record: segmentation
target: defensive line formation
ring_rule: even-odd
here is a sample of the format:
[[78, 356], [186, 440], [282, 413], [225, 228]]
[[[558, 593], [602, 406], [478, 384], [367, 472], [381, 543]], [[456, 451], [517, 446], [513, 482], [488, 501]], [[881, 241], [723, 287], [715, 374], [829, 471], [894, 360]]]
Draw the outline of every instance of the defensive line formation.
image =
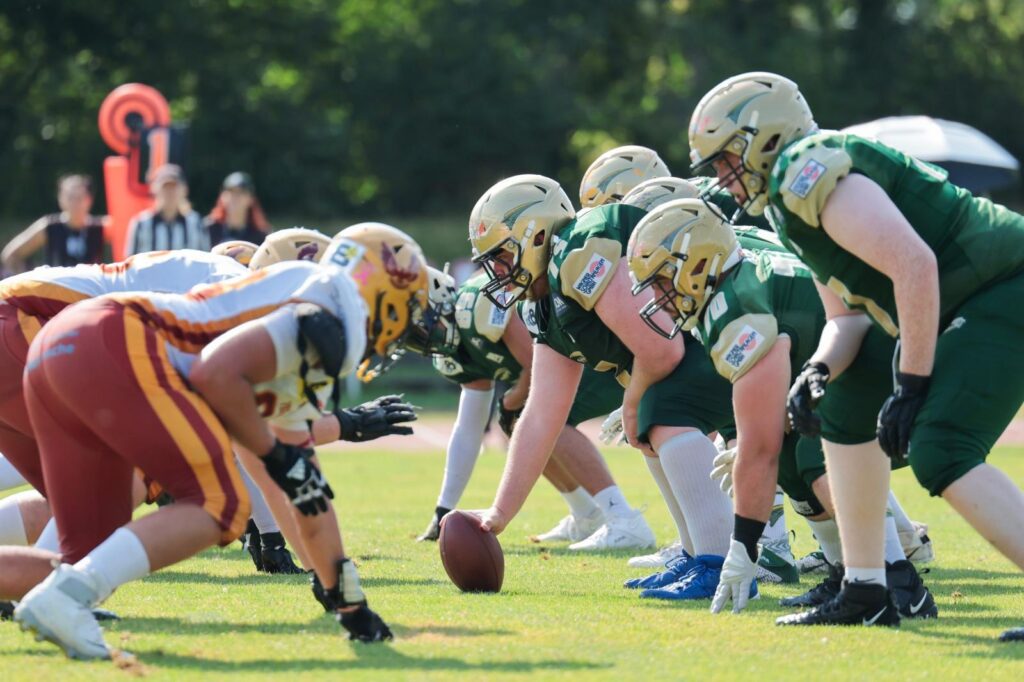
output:
[[[359, 223], [330, 236], [304, 227], [272, 233], [261, 246], [233, 241], [207, 251], [145, 252], [113, 264], [39, 269], [0, 281], [0, 477], [5, 488], [27, 482], [34, 489], [0, 500], [0, 613], [79, 660], [112, 657], [99, 622], [116, 616], [100, 607], [118, 587], [242, 536], [258, 571], [311, 574], [312, 595], [355, 641], [392, 640], [386, 617], [371, 609], [341, 532], [314, 446], [411, 433], [418, 409], [394, 394], [345, 408], [340, 387], [350, 373], [369, 383], [409, 352], [431, 357], [435, 370], [461, 388], [439, 496], [420, 541], [437, 541], [448, 518], [465, 533], [500, 534], [511, 524], [541, 475], [564, 497], [569, 513], [536, 541], [567, 542], [570, 552], [632, 549], [638, 576], [623, 585], [643, 599], [709, 601], [711, 613], [742, 611], [764, 582], [796, 583], [800, 573], [821, 572], [823, 580], [808, 591], [782, 599], [779, 626], [898, 626], [903, 618], [937, 618], [939, 609], [915, 566], [935, 557], [926, 525], [912, 521], [890, 490], [890, 470], [909, 467], [924, 490], [941, 497], [1002, 554], [1024, 570], [1024, 493], [985, 458], [1024, 402], [1024, 357], [1015, 349], [1024, 329], [1017, 307], [1024, 294], [1024, 217], [949, 182], [945, 171], [870, 139], [820, 128], [796, 83], [776, 74], [755, 71], [724, 80], [700, 99], [689, 124], [690, 178], [675, 177], [653, 149], [619, 146], [596, 159], [581, 181], [578, 209], [556, 180], [533, 173], [501, 179], [469, 211], [468, 234], [476, 274], [460, 285], [403, 231], [381, 223]], [[660, 550], [644, 517], [616, 484], [597, 446], [577, 426], [605, 416], [600, 440], [639, 449], [679, 534]], [[504, 473], [489, 509], [453, 515], [470, 479], [496, 399], [499, 427], [511, 438]], [[786, 533], [784, 498], [816, 537], [820, 550], [797, 560]], [[445, 556], [450, 576], [467, 575], [478, 556]], [[148, 502], [160, 508], [133, 521], [133, 509]], [[1024, 627], [1003, 632], [1003, 641], [1024, 641]]]

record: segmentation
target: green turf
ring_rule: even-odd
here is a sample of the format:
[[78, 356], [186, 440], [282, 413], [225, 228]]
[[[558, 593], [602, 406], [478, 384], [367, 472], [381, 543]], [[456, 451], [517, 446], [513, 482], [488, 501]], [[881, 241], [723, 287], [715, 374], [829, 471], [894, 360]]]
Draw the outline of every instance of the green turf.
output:
[[[745, 614], [710, 616], [706, 602], [681, 605], [641, 601], [619, 584], [636, 573], [625, 566], [626, 554], [575, 557], [556, 547], [545, 551], [525, 538], [552, 525], [565, 511], [553, 490], [543, 485], [501, 539], [506, 552], [506, 586], [500, 595], [464, 595], [447, 581], [434, 544], [416, 544], [412, 538], [428, 521], [441, 471], [442, 453], [398, 454], [381, 451], [356, 455], [334, 452], [325, 456], [349, 550], [357, 557], [370, 602], [390, 623], [398, 639], [386, 645], [349, 644], [314, 602], [303, 578], [257, 576], [238, 546], [208, 551], [199, 557], [120, 590], [106, 604], [125, 618], [107, 631], [108, 642], [137, 653], [139, 667], [117, 673], [109, 662], [72, 663], [50, 645], [35, 643], [10, 623], [0, 624], [0, 674], [4, 680], [115, 679], [114, 675], [144, 675], [152, 679], [188, 679], [229, 674], [257, 679], [550, 679], [892, 679], [1024, 679], [1024, 644], [1000, 644], [995, 638], [1003, 628], [1024, 625], [1024, 594], [1020, 575], [939, 501], [926, 497], [905, 470], [895, 476], [895, 487], [911, 517], [930, 523], [939, 559], [926, 578], [942, 611], [938, 621], [906, 623], [901, 629], [780, 629], [773, 626], [778, 597], [796, 592], [796, 586], [769, 586]], [[669, 538], [670, 522], [645, 467], [634, 452], [618, 448], [608, 455], [612, 468], [633, 503], [649, 505], [648, 516], [660, 538]], [[489, 501], [504, 460], [497, 452], [483, 455], [463, 506], [482, 507]], [[1002, 449], [991, 458], [1018, 481], [1024, 480], [1024, 449]], [[791, 513], [799, 552], [811, 549], [810, 535]]]

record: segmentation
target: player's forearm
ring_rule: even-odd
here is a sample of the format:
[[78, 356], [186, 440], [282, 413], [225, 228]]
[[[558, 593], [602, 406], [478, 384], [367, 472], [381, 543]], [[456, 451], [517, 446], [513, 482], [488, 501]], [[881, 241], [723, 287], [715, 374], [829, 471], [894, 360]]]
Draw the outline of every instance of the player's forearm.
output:
[[308, 551], [313, 568], [323, 586], [328, 589], [337, 585], [337, 562], [345, 557], [338, 521], [332, 504], [328, 502], [328, 512], [310, 516], [304, 515], [295, 508], [290, 511], [297, 526], [304, 546]]
[[817, 349], [808, 362], [823, 362], [829, 369], [832, 380], [844, 372], [853, 362], [859, 351], [865, 335], [873, 324], [866, 314], [857, 313], [833, 318], [828, 321], [823, 329]]
[[899, 368], [901, 372], [928, 377], [932, 373], [938, 330], [940, 299], [938, 271], [934, 255], [930, 250], [916, 255], [893, 281], [900, 331], [900, 353]]
[[339, 420], [335, 415], [324, 415], [313, 421], [310, 430], [311, 435], [315, 445], [322, 445], [335, 442], [340, 439], [342, 434]]
[[742, 436], [739, 440], [738, 452], [733, 471], [733, 492], [735, 513], [740, 516], [761, 521], [768, 521], [774, 501], [778, 474], [778, 461], [779, 451], [762, 443], [745, 443]]
[[493, 506], [501, 511], [506, 521], [510, 521], [519, 511], [544, 469], [565, 419], [558, 420], [556, 416], [531, 406], [529, 401], [520, 419], [520, 423], [529, 425], [529, 428], [516, 428], [510, 445], [506, 464]]
[[261, 456], [273, 448], [275, 440], [273, 434], [261, 417], [255, 401], [252, 386], [244, 377], [227, 375], [217, 376], [209, 372], [193, 371], [190, 376], [190, 383], [211, 407], [231, 437], [244, 447]]

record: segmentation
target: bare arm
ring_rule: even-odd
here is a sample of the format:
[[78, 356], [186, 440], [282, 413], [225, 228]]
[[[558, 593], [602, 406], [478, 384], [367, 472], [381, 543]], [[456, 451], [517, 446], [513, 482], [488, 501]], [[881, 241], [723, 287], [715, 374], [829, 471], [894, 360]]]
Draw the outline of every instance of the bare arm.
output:
[[920, 237], [883, 190], [873, 181], [857, 173], [842, 179], [828, 198], [821, 215], [822, 226], [838, 245], [891, 279], [899, 321], [901, 342], [900, 371], [925, 376], [931, 375], [938, 330], [940, 292], [936, 256]]
[[818, 282], [815, 283], [823, 304], [827, 321], [824, 327], [816, 350], [808, 362], [822, 362], [829, 368], [831, 379], [835, 379], [845, 371], [856, 357], [865, 335], [872, 325], [871, 320], [865, 313], [847, 308], [840, 298], [832, 291]]
[[733, 475], [735, 513], [746, 518], [767, 521], [771, 513], [778, 475], [778, 461], [785, 432], [785, 408], [791, 370], [789, 357], [790, 339], [780, 335], [773, 348], [733, 385], [733, 402], [738, 434], [738, 451]]
[[[639, 312], [647, 300], [632, 296], [627, 265], [621, 261], [611, 280], [595, 306], [595, 311], [604, 323], [634, 355], [629, 385], [623, 397], [623, 425], [627, 439], [635, 447], [640, 447], [637, 432], [637, 410], [641, 398], [648, 388], [670, 374], [682, 359], [684, 351], [683, 337], [677, 336], [670, 340], [658, 334], [641, 321]], [[667, 329], [670, 325], [667, 320], [662, 322]], [[668, 315], [663, 310], [660, 315]]]
[[26, 229], [14, 237], [3, 249], [0, 258], [5, 271], [14, 273], [21, 272], [25, 269], [25, 261], [46, 245], [46, 218], [41, 218]]
[[509, 315], [509, 320], [504, 333], [502, 339], [515, 359], [523, 369], [517, 382], [506, 394], [503, 399], [506, 409], [516, 410], [523, 405], [529, 393], [532, 369], [533, 355], [533, 341], [526, 326], [518, 315]]
[[481, 528], [500, 533], [521, 508], [547, 463], [555, 443], [568, 417], [583, 370], [583, 366], [561, 355], [546, 345], [539, 344], [535, 346], [532, 383], [535, 390], [531, 390], [521, 418], [530, 428], [516, 429], [513, 434], [503, 475], [494, 502], [482, 520]]

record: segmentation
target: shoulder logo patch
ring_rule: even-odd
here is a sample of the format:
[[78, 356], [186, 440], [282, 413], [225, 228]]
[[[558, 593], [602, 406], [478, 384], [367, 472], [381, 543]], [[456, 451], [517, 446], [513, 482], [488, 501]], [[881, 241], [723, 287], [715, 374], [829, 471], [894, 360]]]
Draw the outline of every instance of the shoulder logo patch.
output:
[[724, 355], [724, 360], [727, 364], [735, 369], [740, 369], [764, 340], [763, 336], [749, 325], [745, 325], [734, 341], [731, 347]]
[[506, 323], [508, 314], [508, 310], [502, 309], [497, 306], [492, 306], [489, 318], [489, 325], [496, 327], [504, 327]]
[[586, 267], [573, 284], [573, 289], [588, 297], [593, 295], [600, 284], [610, 271], [610, 262], [604, 257], [599, 254], [593, 254]]
[[802, 198], [807, 198], [814, 186], [825, 172], [827, 170], [825, 165], [814, 159], [809, 159], [805, 164], [789, 187], [789, 191], [796, 196]]

